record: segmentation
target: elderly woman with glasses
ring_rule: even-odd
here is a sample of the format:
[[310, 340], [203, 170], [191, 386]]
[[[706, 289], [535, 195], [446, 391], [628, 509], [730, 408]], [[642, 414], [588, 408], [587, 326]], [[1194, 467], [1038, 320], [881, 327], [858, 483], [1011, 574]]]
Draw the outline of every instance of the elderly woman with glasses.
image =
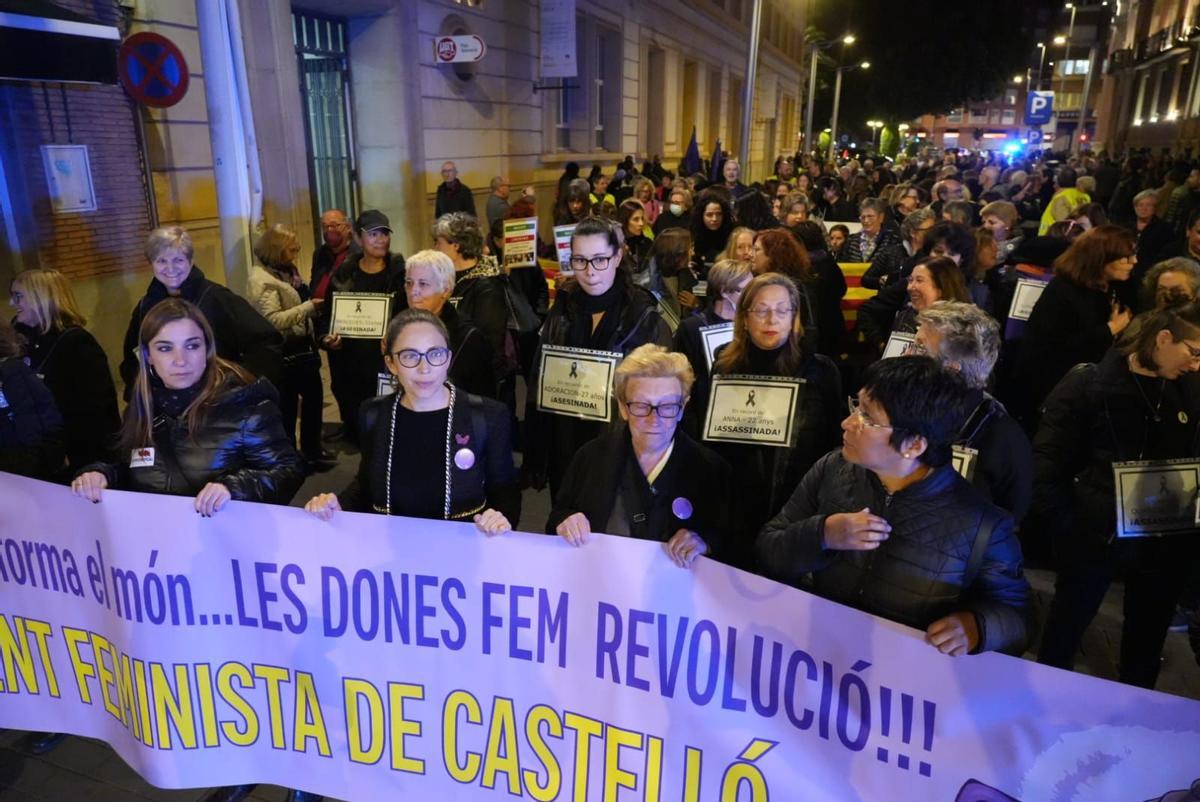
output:
[[748, 539], [731, 544], [730, 562], [746, 569], [753, 568], [753, 535], [780, 507], [812, 464], [837, 444], [841, 389], [840, 373], [830, 359], [813, 351], [804, 341], [804, 328], [798, 314], [800, 295], [793, 280], [779, 273], [766, 273], [753, 279], [740, 296], [734, 320], [733, 340], [718, 350], [712, 369], [713, 378], [736, 375], [798, 380], [800, 386], [787, 448], [755, 443], [718, 442], [713, 448], [733, 466]]
[[562, 482], [546, 527], [547, 533], [556, 534], [575, 546], [582, 546], [595, 531], [664, 543], [667, 554], [680, 567], [689, 567], [698, 556], [713, 553], [721, 555], [738, 525], [731, 467], [712, 451], [694, 441], [678, 427], [695, 377], [686, 357], [649, 343], [634, 350], [621, 363], [615, 373], [615, 391], [621, 417], [626, 424], [589, 442], [574, 457]]
[[341, 509], [438, 520], [472, 520], [480, 531], [492, 536], [509, 530], [519, 520], [521, 499], [512, 454], [511, 425], [507, 409], [501, 403], [459, 390], [447, 379], [452, 356], [450, 337], [443, 322], [430, 311], [408, 308], [391, 320], [383, 342], [384, 363], [398, 385], [397, 393], [371, 399], [363, 404], [360, 415], [362, 453], [357, 476], [341, 494], [322, 493], [309, 500], [304, 509], [326, 521]]
[[951, 466], [951, 445], [961, 425], [967, 392], [962, 380], [927, 356], [877, 361], [867, 371], [863, 385], [842, 424], [842, 446], [813, 465], [780, 512], [763, 528], [756, 542], [761, 565], [776, 579], [805, 585], [818, 595], [923, 631], [925, 640], [944, 654], [955, 656], [993, 650], [1021, 654], [1033, 622], [1030, 587], [1021, 570], [1021, 550], [1009, 515], [988, 503]]

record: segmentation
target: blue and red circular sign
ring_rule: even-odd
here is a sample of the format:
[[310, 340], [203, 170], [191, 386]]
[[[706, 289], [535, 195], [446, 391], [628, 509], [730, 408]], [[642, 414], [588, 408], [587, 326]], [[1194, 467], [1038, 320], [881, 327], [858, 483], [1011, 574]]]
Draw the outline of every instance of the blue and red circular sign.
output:
[[159, 34], [148, 32], [139, 32], [125, 39], [118, 54], [118, 70], [121, 83], [128, 94], [141, 104], [157, 108], [170, 107], [179, 102], [186, 93], [189, 81], [188, 67], [181, 51], [174, 43]]

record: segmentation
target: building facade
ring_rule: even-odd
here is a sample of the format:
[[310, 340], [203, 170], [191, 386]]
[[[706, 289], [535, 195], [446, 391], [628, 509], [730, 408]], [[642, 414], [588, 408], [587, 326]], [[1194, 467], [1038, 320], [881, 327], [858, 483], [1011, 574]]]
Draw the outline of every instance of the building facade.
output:
[[1003, 150], [1014, 143], [1022, 146], [1026, 141], [1022, 118], [1025, 101], [1025, 87], [1024, 82], [1007, 87], [1002, 95], [987, 101], [968, 103], [943, 115], [926, 114], [912, 121], [907, 132], [909, 137], [919, 137], [923, 143], [946, 149], [964, 148], [969, 149]]

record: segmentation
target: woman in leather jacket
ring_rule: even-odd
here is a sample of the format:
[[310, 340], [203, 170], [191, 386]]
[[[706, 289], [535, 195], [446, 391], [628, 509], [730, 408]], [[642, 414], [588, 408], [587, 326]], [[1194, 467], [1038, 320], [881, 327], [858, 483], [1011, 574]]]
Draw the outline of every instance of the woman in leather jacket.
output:
[[384, 362], [398, 383], [397, 393], [368, 400], [361, 409], [362, 455], [356, 479], [340, 494], [324, 493], [311, 498], [304, 509], [326, 521], [338, 510], [369, 512], [438, 520], [472, 520], [481, 531], [491, 536], [510, 530], [519, 519], [521, 499], [512, 454], [511, 424], [507, 409], [497, 401], [462, 391], [447, 379], [451, 360], [450, 337], [443, 322], [430, 311], [409, 308], [392, 319], [384, 339]]
[[71, 484], [76, 495], [98, 503], [105, 488], [195, 497], [195, 511], [210, 517], [232, 499], [287, 505], [304, 479], [304, 461], [283, 431], [277, 393], [269, 381], [251, 377], [244, 369], [217, 356], [212, 329], [198, 307], [182, 299], [170, 298], [155, 305], [144, 317], [138, 336], [139, 367], [120, 431], [119, 452], [123, 459], [115, 463], [95, 463], [81, 470]]

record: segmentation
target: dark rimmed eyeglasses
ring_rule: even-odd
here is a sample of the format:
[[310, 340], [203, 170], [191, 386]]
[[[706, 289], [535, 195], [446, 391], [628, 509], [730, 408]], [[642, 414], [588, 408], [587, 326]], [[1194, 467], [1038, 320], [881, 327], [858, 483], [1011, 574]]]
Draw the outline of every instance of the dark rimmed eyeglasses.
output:
[[403, 349], [392, 353], [391, 356], [402, 366], [406, 368], [416, 368], [423, 358], [432, 367], [437, 367], [447, 363], [450, 358], [451, 353], [450, 349], [442, 347], [436, 347], [423, 352], [412, 349]]
[[625, 401], [626, 408], [632, 416], [642, 418], [647, 417], [655, 411], [660, 419], [675, 419], [680, 415], [684, 407], [684, 403], [677, 401], [665, 402], [658, 404], [653, 404], [637, 401]]

